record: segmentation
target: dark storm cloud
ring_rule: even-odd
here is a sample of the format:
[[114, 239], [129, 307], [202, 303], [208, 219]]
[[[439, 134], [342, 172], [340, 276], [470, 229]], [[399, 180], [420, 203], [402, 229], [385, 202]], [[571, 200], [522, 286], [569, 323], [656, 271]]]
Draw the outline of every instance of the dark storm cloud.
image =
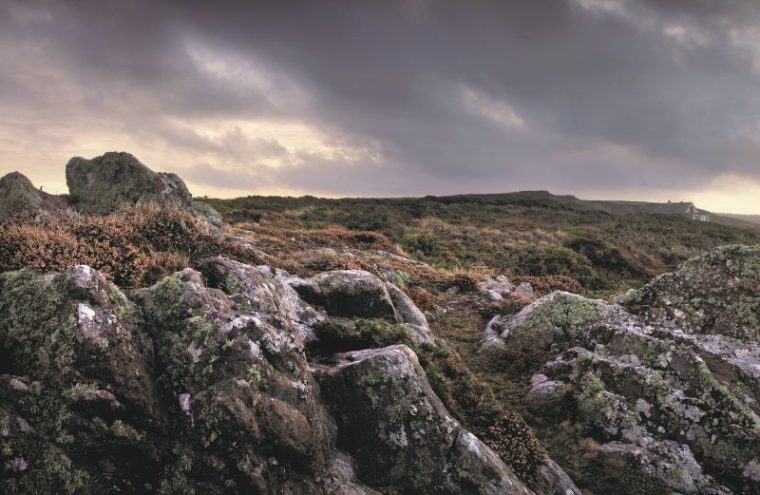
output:
[[[760, 15], [756, 1], [659, 0], [389, 1], [121, 1], [0, 1], [0, 104], [6, 110], [0, 120], [10, 130], [15, 119], [43, 134], [45, 121], [98, 121], [141, 142], [190, 153], [205, 153], [225, 166], [202, 159], [183, 165], [189, 180], [235, 190], [269, 187], [337, 194], [417, 194], [545, 188], [564, 191], [693, 190], [726, 173], [760, 180]], [[260, 136], [239, 121], [266, 121], [273, 125], [293, 123], [320, 132], [330, 152], [289, 146], [276, 136]], [[212, 136], [193, 127], [226, 122], [230, 124]]]

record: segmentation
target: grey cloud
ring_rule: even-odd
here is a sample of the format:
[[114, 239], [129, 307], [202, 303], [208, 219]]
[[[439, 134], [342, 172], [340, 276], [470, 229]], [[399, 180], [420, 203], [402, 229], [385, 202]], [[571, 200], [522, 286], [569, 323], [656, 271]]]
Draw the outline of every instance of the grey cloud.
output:
[[[15, 74], [0, 73], [0, 104], [28, 120], [104, 118], [132, 137], [164, 143], [169, 150], [202, 151], [236, 164], [237, 171], [204, 162], [187, 168], [192, 180], [229, 189], [275, 187], [334, 194], [423, 194], [549, 188], [565, 191], [640, 189], [697, 189], [722, 174], [733, 173], [760, 180], [758, 125], [759, 120], [760, 14], [755, 0], [717, 2], [699, 0], [548, 0], [447, 2], [443, 1], [199, 1], [53, 1], [9, 2], [0, 7], [0, 57], [11, 61]], [[321, 131], [330, 144], [362, 150], [351, 157], [285, 149], [284, 141], [247, 135], [234, 125], [235, 118], [297, 122]], [[512, 110], [521, 123], [512, 127], [462, 104], [465, 89]], [[174, 125], [175, 118], [229, 123], [219, 137], [211, 139], [191, 127]], [[210, 63], [217, 59], [233, 77], [202, 68], [192, 53], [192, 45], [210, 47]], [[235, 73], [253, 63], [264, 80], [248, 84]], [[285, 160], [281, 168], [264, 167], [261, 161], [274, 156]], [[14, 53], [32, 57], [25, 61], [14, 60]]]

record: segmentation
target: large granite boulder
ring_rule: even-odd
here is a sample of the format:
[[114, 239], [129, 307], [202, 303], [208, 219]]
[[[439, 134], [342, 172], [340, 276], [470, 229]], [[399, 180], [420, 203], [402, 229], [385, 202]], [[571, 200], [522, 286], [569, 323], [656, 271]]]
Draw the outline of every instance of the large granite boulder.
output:
[[85, 266], [78, 266], [63, 273], [43, 275], [28, 271], [10, 272], [0, 275], [0, 474], [0, 493], [105, 493], [115, 484], [130, 492], [143, 491], [145, 483], [156, 479], [159, 467], [157, 452], [147, 433], [163, 431], [166, 421], [151, 373], [151, 343], [141, 331], [137, 308], [99, 273]]
[[574, 422], [581, 434], [595, 439], [595, 472], [615, 472], [628, 481], [618, 489], [623, 493], [760, 493], [760, 344], [757, 339], [760, 251], [756, 248], [725, 247], [686, 263], [676, 273], [661, 276], [644, 288], [623, 298], [626, 307], [558, 292], [540, 299], [514, 316], [499, 316], [490, 323], [485, 334], [488, 347], [493, 351], [495, 341], [501, 342], [500, 351], [535, 374], [526, 399], [528, 407], [547, 425]]
[[183, 181], [177, 175], [169, 173], [156, 173], [143, 164], [131, 154], [122, 152], [109, 152], [101, 156], [90, 159], [75, 156], [66, 164], [66, 178], [72, 205], [83, 212], [102, 214], [114, 211], [120, 207], [151, 203], [191, 208], [192, 197]]
[[18, 172], [12, 172], [0, 178], [0, 219], [18, 214], [24, 212], [33, 214], [41, 210], [49, 210], [62, 209], [66, 207], [66, 203], [62, 198], [48, 194], [34, 187], [30, 180], [25, 176]]

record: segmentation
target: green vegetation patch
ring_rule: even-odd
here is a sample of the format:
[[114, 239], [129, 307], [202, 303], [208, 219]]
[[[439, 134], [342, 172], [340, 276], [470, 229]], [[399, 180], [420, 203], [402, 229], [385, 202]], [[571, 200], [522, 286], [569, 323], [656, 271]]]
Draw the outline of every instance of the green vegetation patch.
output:
[[402, 343], [412, 346], [411, 338], [403, 325], [391, 323], [385, 320], [377, 319], [354, 319], [330, 317], [318, 323], [314, 328], [315, 333], [319, 340], [318, 347], [320, 351], [330, 353], [381, 347]]

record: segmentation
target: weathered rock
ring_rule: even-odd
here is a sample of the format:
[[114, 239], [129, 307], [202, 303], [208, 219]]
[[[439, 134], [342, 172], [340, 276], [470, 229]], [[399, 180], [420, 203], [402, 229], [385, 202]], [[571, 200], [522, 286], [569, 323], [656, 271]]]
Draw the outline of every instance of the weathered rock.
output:
[[48, 194], [34, 187], [30, 180], [19, 172], [12, 172], [0, 178], [0, 218], [6, 217], [24, 212], [33, 213], [43, 210], [51, 210], [62, 209], [66, 207], [66, 203], [62, 198]]
[[495, 278], [491, 277], [486, 277], [478, 283], [478, 289], [484, 294], [492, 300], [501, 300], [505, 296], [512, 294], [516, 287], [504, 276], [502, 275]]
[[575, 484], [556, 462], [549, 459], [539, 468], [536, 480], [532, 483], [532, 487], [538, 493], [546, 495], [582, 495], [582, 493]]
[[[378, 351], [369, 351], [365, 363], [338, 365], [342, 390], [355, 395], [369, 388], [400, 400], [363, 406], [344, 400], [331, 385], [329, 394], [321, 393], [304, 350], [304, 342], [323, 315], [299, 298], [287, 273], [264, 266], [251, 266], [214, 256], [199, 264], [200, 272], [187, 268], [150, 287], [130, 292], [130, 300], [99, 273], [85, 266], [47, 275], [26, 271], [0, 274], [0, 490], [4, 493], [68, 493], [151, 492], [172, 493], [395, 494], [414, 486], [418, 493], [529, 493], [495, 453], [453, 420], [431, 389], [413, 352], [404, 346]], [[369, 442], [405, 442], [403, 463], [387, 458], [382, 451], [355, 450], [349, 440], [344, 453], [336, 438], [351, 438], [357, 425], [364, 429], [363, 419], [351, 416], [354, 407], [370, 407], [376, 432], [401, 432], [395, 440], [369, 438]], [[395, 462], [388, 483], [378, 483], [373, 473], [387, 462]], [[419, 317], [410, 306], [407, 318]], [[368, 371], [354, 377], [350, 369]]]
[[291, 279], [290, 283], [305, 301], [324, 307], [328, 315], [347, 317], [382, 318], [405, 324], [410, 336], [415, 342], [433, 344], [434, 338], [424, 314], [404, 292], [393, 284], [385, 282], [369, 272], [357, 270], [341, 270], [322, 273], [309, 279]]
[[[320, 489], [313, 479], [326, 466], [325, 447], [330, 445], [324, 414], [314, 395], [314, 386], [303, 351], [303, 343], [298, 333], [293, 330], [289, 305], [283, 300], [289, 296], [286, 285], [280, 283], [281, 292], [270, 290], [277, 285], [275, 273], [235, 264], [222, 259], [215, 259], [211, 268], [228, 275], [225, 288], [233, 294], [205, 287], [198, 272], [187, 269], [136, 295], [146, 314], [146, 327], [154, 339], [159, 375], [166, 396], [178, 398], [187, 393], [189, 405], [182, 415], [188, 418], [179, 425], [183, 436], [199, 451], [225, 460], [226, 467], [217, 473], [224, 478], [238, 479], [238, 487], [265, 491], [294, 490], [299, 493], [317, 493]], [[194, 460], [202, 465], [207, 462], [207, 457], [196, 456]], [[268, 300], [256, 301], [256, 294], [268, 294]], [[270, 314], [259, 314], [257, 309], [270, 309]]]
[[676, 328], [688, 333], [716, 334], [756, 343], [760, 340], [760, 246], [734, 246], [722, 247], [686, 262], [675, 272], [661, 275], [641, 289], [630, 291], [620, 302], [632, 311], [642, 315], [646, 322], [669, 328]]
[[293, 278], [284, 271], [266, 266], [253, 266], [231, 260], [221, 256], [205, 259], [199, 267], [208, 281], [209, 286], [220, 289], [229, 295], [237, 310], [260, 315], [274, 325], [297, 333], [304, 342], [313, 339], [312, 326], [325, 317], [300, 299], [298, 293], [289, 285]]
[[84, 212], [101, 214], [111, 212], [121, 207], [150, 203], [187, 207], [191, 206], [192, 198], [184, 182], [176, 174], [154, 172], [131, 155], [123, 152], [110, 152], [92, 159], [73, 157], [66, 166], [66, 178], [72, 205]]
[[396, 310], [400, 320], [404, 323], [414, 325], [419, 327], [428, 328], [428, 323], [424, 314], [404, 292], [393, 284], [386, 283], [386, 289]]
[[319, 381], [333, 408], [339, 431], [338, 444], [356, 459], [358, 476], [369, 485], [383, 492], [452, 494], [465, 493], [491, 494], [530, 493], [495, 453], [451, 417], [430, 387], [415, 354], [406, 346], [392, 346], [387, 348], [358, 351], [341, 355], [336, 366], [319, 371]]
[[359, 270], [339, 270], [320, 274], [305, 280], [294, 280], [292, 284], [294, 288], [305, 301], [324, 307], [328, 314], [334, 316], [377, 318], [385, 318], [393, 320], [399, 319], [384, 282], [371, 273]]
[[[502, 351], [539, 372], [526, 399], [531, 410], [547, 422], [573, 419], [602, 444], [599, 458], [613, 465], [623, 464], [636, 471], [646, 491], [669, 490], [685, 493], [744, 493], [760, 491], [760, 483], [750, 475], [760, 453], [760, 345], [750, 337], [757, 331], [751, 316], [736, 307], [752, 307], [759, 281], [754, 272], [760, 251], [750, 248], [723, 248], [684, 265], [678, 272], [658, 278], [634, 297], [626, 297], [626, 304], [642, 316], [630, 313], [620, 306], [559, 292], [540, 299], [513, 317], [498, 317], [488, 325], [487, 342], [502, 341]], [[712, 290], [703, 286], [706, 280], [729, 286], [723, 306], [733, 308], [734, 313], [707, 320], [699, 318], [716, 311], [703, 296]], [[653, 293], [673, 300], [663, 304]], [[567, 407], [556, 406], [570, 399]]]
[[204, 202], [193, 200], [191, 204], [191, 209], [194, 214], [205, 221], [210, 225], [217, 228], [222, 227], [223, 223], [222, 215], [211, 206]]
[[[92, 493], [107, 491], [113, 482], [130, 491], [141, 490], [141, 478], [156, 476], [155, 452], [145, 436], [148, 429], [160, 430], [165, 423], [156, 389], [150, 377], [151, 365], [151, 343], [139, 329], [140, 321], [134, 305], [99, 273], [85, 266], [79, 266], [61, 274], [41, 275], [29, 271], [11, 272], [0, 275], [0, 373], [10, 373], [0, 377], [0, 426], [0, 484], [0, 491], [7, 493]], [[98, 445], [98, 455], [82, 456], [82, 449]], [[109, 479], [100, 476], [105, 465], [109, 467]]]

